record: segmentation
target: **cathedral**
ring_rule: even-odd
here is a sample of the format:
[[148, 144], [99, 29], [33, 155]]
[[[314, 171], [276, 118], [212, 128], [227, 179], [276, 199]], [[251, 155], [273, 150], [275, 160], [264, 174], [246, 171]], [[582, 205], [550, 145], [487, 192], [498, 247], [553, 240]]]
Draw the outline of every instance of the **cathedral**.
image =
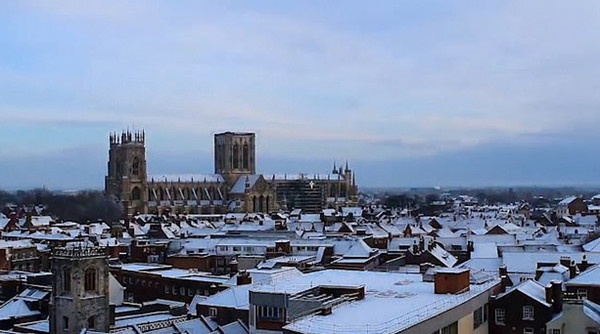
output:
[[311, 174], [256, 174], [256, 157], [255, 134], [247, 132], [227, 132], [214, 134], [214, 174], [158, 175], [148, 175], [145, 151], [145, 132], [135, 132], [125, 131], [119, 135], [114, 133], [109, 136], [110, 147], [109, 152], [108, 171], [105, 181], [105, 192], [123, 205], [126, 213], [129, 217], [138, 213], [200, 213], [207, 214], [214, 213], [237, 212], [243, 213], [258, 212], [268, 213], [279, 210], [289, 210], [300, 209], [304, 212], [316, 213], [325, 208], [338, 208], [357, 205], [358, 193], [355, 177], [347, 162], [344, 167], [335, 165], [329, 173]]

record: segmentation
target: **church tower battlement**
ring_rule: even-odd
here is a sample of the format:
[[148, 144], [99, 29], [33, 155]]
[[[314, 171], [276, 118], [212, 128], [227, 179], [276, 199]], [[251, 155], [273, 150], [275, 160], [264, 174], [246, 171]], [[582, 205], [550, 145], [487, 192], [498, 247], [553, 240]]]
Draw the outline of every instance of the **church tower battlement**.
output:
[[105, 179], [105, 191], [107, 195], [112, 196], [122, 204], [126, 213], [132, 215], [138, 212], [142, 213], [146, 211], [147, 195], [147, 166], [145, 150], [145, 131], [140, 131], [132, 132], [128, 130], [120, 134], [114, 133], [109, 136], [109, 142], [110, 146], [109, 150], [108, 173]]
[[108, 332], [110, 324], [109, 289], [109, 273], [106, 253], [104, 249], [99, 247], [71, 247], [67, 248], [54, 248], [52, 256], [52, 272], [54, 277], [50, 310], [50, 333], [79, 333], [83, 328], [94, 329], [101, 332]]

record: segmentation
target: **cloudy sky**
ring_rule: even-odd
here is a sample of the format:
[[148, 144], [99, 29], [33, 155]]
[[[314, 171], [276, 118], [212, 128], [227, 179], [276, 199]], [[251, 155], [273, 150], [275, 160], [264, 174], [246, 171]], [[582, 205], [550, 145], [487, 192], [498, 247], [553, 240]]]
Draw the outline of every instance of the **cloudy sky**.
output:
[[600, 184], [600, 1], [376, 1], [286, 1], [0, 1], [0, 187], [10, 189], [43, 186], [57, 189], [102, 188], [106, 165], [109, 132], [129, 128], [145, 128], [147, 135], [149, 170], [154, 173], [212, 172], [212, 133], [235, 129], [258, 132], [258, 172], [325, 172], [335, 161], [349, 160], [362, 186], [443, 186]]

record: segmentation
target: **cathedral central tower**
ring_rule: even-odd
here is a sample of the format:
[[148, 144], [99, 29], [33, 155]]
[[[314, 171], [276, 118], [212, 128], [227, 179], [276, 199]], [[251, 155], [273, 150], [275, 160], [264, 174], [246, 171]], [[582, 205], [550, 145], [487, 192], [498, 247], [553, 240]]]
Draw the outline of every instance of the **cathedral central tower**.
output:
[[232, 184], [241, 175], [256, 174], [255, 145], [255, 133], [225, 132], [214, 135], [214, 154], [215, 174], [220, 174], [224, 176], [228, 183]]

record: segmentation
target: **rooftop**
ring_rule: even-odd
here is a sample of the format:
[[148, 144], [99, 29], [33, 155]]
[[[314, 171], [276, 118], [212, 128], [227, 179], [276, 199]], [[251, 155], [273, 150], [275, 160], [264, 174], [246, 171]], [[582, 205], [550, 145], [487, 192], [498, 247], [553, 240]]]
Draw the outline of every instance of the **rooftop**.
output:
[[298, 292], [311, 286], [322, 285], [366, 285], [366, 295], [364, 299], [339, 306], [328, 316], [315, 315], [306, 317], [287, 325], [286, 329], [302, 333], [327, 333], [332, 332], [363, 333], [367, 332], [380, 333], [390, 333], [397, 332], [417, 324], [429, 318], [447, 311], [487, 291], [499, 282], [495, 280], [479, 285], [471, 285], [469, 292], [455, 295], [439, 294], [434, 294], [434, 284], [429, 282], [423, 282], [421, 275], [411, 274], [360, 271], [326, 270], [305, 275], [274, 284], [258, 286], [252, 290], [271, 292]]

